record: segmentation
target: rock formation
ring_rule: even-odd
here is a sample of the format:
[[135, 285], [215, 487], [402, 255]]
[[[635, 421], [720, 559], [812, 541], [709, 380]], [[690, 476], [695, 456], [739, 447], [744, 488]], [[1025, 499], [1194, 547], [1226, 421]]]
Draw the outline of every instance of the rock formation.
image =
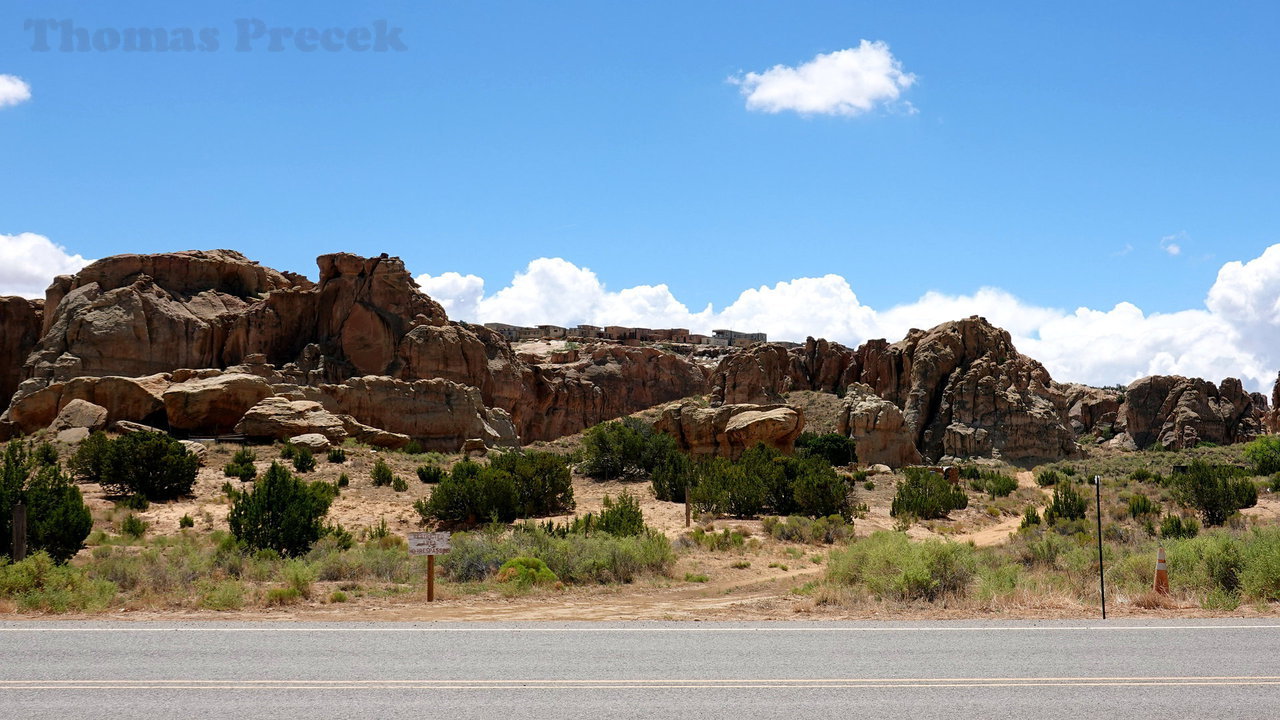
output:
[[777, 345], [759, 345], [724, 359], [712, 375], [713, 403], [780, 398], [791, 389], [835, 391], [856, 382], [869, 386], [876, 395], [898, 406], [914, 436], [917, 449], [926, 457], [1000, 455], [1008, 459], [1058, 458], [1076, 453], [1078, 447], [1058, 408], [1063, 401], [1044, 367], [1016, 351], [1008, 333], [975, 316], [964, 320], [945, 323], [927, 331], [912, 330], [905, 339], [891, 345], [883, 340], [868, 341], [854, 352], [834, 343], [809, 339], [803, 347], [785, 351]]
[[863, 465], [880, 464], [893, 468], [922, 463], [922, 458], [914, 443], [914, 435], [898, 407], [892, 403], [877, 396], [869, 386], [856, 382], [848, 387], [838, 421], [836, 433], [855, 439], [858, 462]]
[[694, 456], [720, 456], [735, 459], [747, 449], [760, 443], [787, 453], [794, 452], [794, 445], [804, 426], [803, 416], [797, 409], [784, 405], [762, 405], [746, 404], [724, 405], [714, 408], [702, 407], [695, 403], [686, 402], [666, 407], [654, 425], [655, 430], [672, 436], [680, 448]]
[[1126, 388], [1124, 404], [1119, 408], [1117, 430], [1127, 436], [1137, 448], [1145, 448], [1158, 445], [1168, 449], [1181, 449], [1193, 447], [1202, 442], [1229, 444], [1248, 440], [1264, 431], [1264, 418], [1268, 410], [1266, 398], [1258, 393], [1246, 393], [1238, 379], [1228, 377], [1218, 386], [1206, 380], [1176, 376], [1153, 376], [1135, 381]]
[[288, 440], [296, 436], [318, 435], [332, 443], [341, 443], [348, 434], [340, 417], [324, 409], [321, 403], [307, 400], [290, 400], [284, 397], [274, 396], [263, 399], [246, 411], [235, 426], [235, 431], [248, 437], [257, 439]]
[[0, 297], [0, 405], [7, 405], [23, 378], [23, 365], [40, 338], [41, 332], [43, 301], [32, 301], [19, 297]]

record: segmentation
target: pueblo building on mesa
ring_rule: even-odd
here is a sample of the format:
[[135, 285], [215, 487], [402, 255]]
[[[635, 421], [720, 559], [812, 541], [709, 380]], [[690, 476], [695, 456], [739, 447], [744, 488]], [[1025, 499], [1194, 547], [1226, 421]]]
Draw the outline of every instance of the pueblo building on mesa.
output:
[[674, 343], [700, 345], [745, 347], [757, 342], [767, 342], [767, 335], [763, 333], [748, 333], [727, 329], [716, 329], [711, 336], [693, 333], [683, 328], [657, 329], [616, 326], [604, 326], [580, 325], [570, 328], [553, 325], [539, 325], [531, 328], [500, 323], [484, 323], [485, 327], [498, 333], [511, 342], [534, 340], [575, 340], [579, 341], [606, 340], [621, 343], [635, 342]]

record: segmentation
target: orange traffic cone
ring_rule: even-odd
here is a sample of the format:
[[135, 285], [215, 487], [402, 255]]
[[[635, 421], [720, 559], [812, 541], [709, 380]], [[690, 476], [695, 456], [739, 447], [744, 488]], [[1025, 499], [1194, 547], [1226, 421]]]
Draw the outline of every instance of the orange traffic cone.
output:
[[1159, 594], [1164, 595], [1169, 595], [1169, 585], [1165, 550], [1162, 546], [1158, 551], [1154, 584], [1154, 591]]

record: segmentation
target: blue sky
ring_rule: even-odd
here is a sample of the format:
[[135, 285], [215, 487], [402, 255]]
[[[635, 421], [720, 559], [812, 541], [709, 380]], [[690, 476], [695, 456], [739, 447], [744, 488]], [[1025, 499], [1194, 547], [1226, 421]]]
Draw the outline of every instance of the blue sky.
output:
[[[610, 291], [663, 284], [694, 317], [709, 303], [721, 312], [747, 289], [834, 274], [879, 318], [932, 293], [971, 300], [943, 307], [1008, 315], [1021, 348], [1041, 350], [1054, 373], [1113, 383], [1153, 370], [1247, 375], [1260, 388], [1280, 362], [1243, 334], [1276, 330], [1269, 264], [1243, 266], [1263, 295], [1235, 303], [1248, 322], [1205, 304], [1226, 262], [1257, 260], [1280, 236], [1280, 136], [1277, 132], [1280, 6], [1270, 3], [1115, 3], [603, 2], [187, 3], [90, 4], [22, 1], [0, 8], [0, 73], [22, 78], [31, 97], [0, 109], [0, 236], [39, 234], [74, 257], [229, 246], [271, 266], [314, 274], [314, 255], [334, 250], [400, 255], [414, 273], [481, 277], [490, 300], [538, 258], [559, 258], [590, 271]], [[854, 115], [748, 106], [744, 79], [780, 64], [794, 68], [865, 42], [883, 47], [908, 83]], [[1074, 341], [1045, 348], [1044, 323], [1069, 319], [1079, 306], [1111, 314], [1120, 302], [1139, 307], [1144, 328], [1157, 316], [1182, 318], [1123, 364], [1072, 365], [1069, 356], [1097, 339], [1079, 328]], [[66, 19], [90, 31], [144, 27], [217, 29], [217, 52], [34, 51], [32, 18]], [[369, 26], [379, 19], [402, 29], [403, 52], [270, 52], [264, 39], [237, 53], [237, 18], [290, 29]], [[787, 323], [743, 313], [723, 317], [803, 336], [814, 301], [846, 302], [840, 288], [788, 307]], [[555, 322], [628, 314], [614, 295], [590, 313], [509, 293]], [[847, 342], [909, 323], [812, 322]], [[1197, 359], [1187, 331], [1214, 348], [1233, 336], [1232, 358]], [[435, 284], [473, 294], [452, 302], [458, 313], [479, 313], [474, 284]], [[680, 321], [679, 311], [652, 317], [652, 304], [637, 319]], [[976, 299], [983, 286], [1005, 293]], [[516, 306], [490, 303], [487, 314]]]

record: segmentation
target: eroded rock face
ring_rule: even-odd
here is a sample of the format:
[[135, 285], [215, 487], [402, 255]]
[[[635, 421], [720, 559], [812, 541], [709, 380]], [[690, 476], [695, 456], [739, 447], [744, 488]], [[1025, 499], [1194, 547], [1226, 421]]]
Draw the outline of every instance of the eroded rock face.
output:
[[36, 346], [41, 334], [43, 301], [33, 301], [20, 297], [7, 297], [0, 297], [0, 405], [6, 406], [24, 377], [23, 368], [28, 356]]
[[1124, 403], [1119, 410], [1119, 427], [1139, 449], [1159, 445], [1169, 449], [1181, 449], [1193, 447], [1202, 442], [1229, 444], [1248, 440], [1264, 431], [1264, 418], [1268, 410], [1266, 398], [1257, 393], [1246, 393], [1238, 379], [1226, 378], [1220, 386], [1204, 379], [1175, 376], [1154, 376], [1137, 380], [1126, 388]]
[[733, 403], [749, 398], [778, 398], [791, 389], [834, 391], [857, 381], [871, 387], [874, 393], [898, 406], [913, 433], [916, 446], [925, 457], [993, 455], [997, 453], [1008, 459], [1061, 458], [1079, 451], [1059, 407], [1064, 401], [1041, 364], [1016, 352], [1008, 333], [975, 316], [964, 320], [946, 323], [927, 331], [912, 330], [905, 339], [891, 345], [883, 340], [868, 341], [854, 352], [836, 344], [809, 339], [803, 347], [783, 353], [778, 346], [760, 345], [724, 359], [712, 376], [713, 402]]
[[795, 408], [783, 405], [736, 404], [710, 408], [687, 402], [665, 408], [654, 425], [654, 429], [672, 436], [680, 448], [694, 456], [718, 456], [736, 459], [747, 449], [760, 443], [789, 454], [794, 451], [794, 445], [804, 426], [803, 414]]
[[263, 399], [249, 409], [235, 426], [235, 431], [250, 438], [284, 440], [303, 435], [319, 435], [334, 443], [340, 443], [348, 436], [342, 419], [327, 410], [318, 402], [306, 400], [292, 400], [282, 397], [275, 396]]
[[102, 429], [107, 425], [108, 413], [107, 408], [79, 399], [75, 399], [66, 404], [59, 412], [49, 428], [56, 432], [77, 428], [85, 429], [91, 432]]
[[922, 458], [914, 443], [914, 435], [898, 407], [892, 403], [877, 396], [869, 386], [856, 382], [847, 388], [843, 409], [838, 421], [837, 433], [855, 439], [858, 462], [865, 465], [880, 464], [893, 468], [921, 464]]
[[1075, 434], [1094, 433], [1104, 437], [1115, 434], [1122, 394], [1114, 390], [1097, 388], [1078, 384], [1060, 384], [1055, 386], [1062, 398], [1059, 406]]
[[427, 449], [452, 452], [458, 450], [466, 438], [482, 438], [489, 446], [513, 446], [519, 443], [510, 415], [501, 409], [485, 407], [479, 389], [440, 379], [420, 380], [410, 383], [387, 377], [362, 377], [349, 380], [339, 385], [322, 385], [319, 390], [327, 399], [326, 406], [337, 412], [349, 415], [361, 424], [410, 437]]
[[230, 433], [247, 412], [264, 399], [274, 394], [271, 386], [262, 378], [252, 375], [230, 373], [192, 379], [172, 385], [164, 392], [163, 399], [169, 426], [177, 431], [216, 434]]

